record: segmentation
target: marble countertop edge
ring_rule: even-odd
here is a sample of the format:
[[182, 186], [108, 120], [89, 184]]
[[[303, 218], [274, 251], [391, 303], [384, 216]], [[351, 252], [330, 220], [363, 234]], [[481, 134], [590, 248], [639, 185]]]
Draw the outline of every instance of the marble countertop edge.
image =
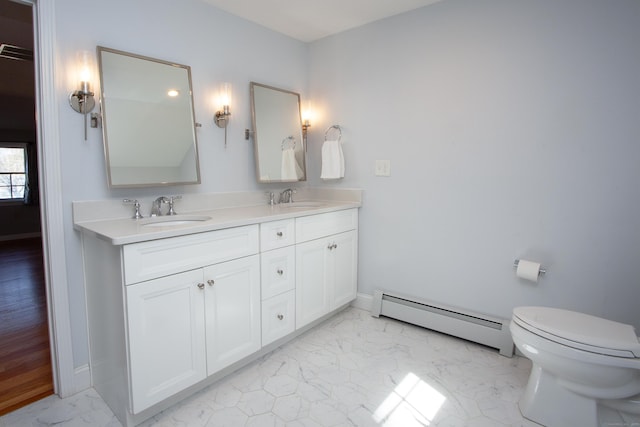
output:
[[[216, 209], [182, 212], [173, 218], [177, 219], [195, 215], [212, 217], [208, 220], [190, 222], [188, 224], [147, 227], [148, 218], [138, 220], [129, 218], [104, 219], [80, 221], [74, 221], [74, 228], [86, 234], [105, 240], [114, 245], [122, 245], [217, 230], [280, 220], [284, 220], [298, 217], [361, 207], [361, 201], [346, 201], [310, 200], [295, 202], [300, 206], [293, 209], [289, 206], [273, 205], [262, 205], [226, 207]], [[318, 206], [304, 206], [304, 202], [315, 202]]]

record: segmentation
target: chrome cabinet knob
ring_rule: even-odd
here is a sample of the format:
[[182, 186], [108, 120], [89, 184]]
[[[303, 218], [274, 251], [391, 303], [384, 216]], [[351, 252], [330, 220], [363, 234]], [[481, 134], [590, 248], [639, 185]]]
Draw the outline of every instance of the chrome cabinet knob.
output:
[[281, 269], [277, 269], [277, 274], [281, 276], [283, 275], [283, 270]]
[[198, 283], [197, 286], [200, 290], [204, 289], [205, 286], [204, 283]]
[[278, 314], [277, 316], [278, 320], [283, 320], [284, 318], [283, 314]]
[[276, 233], [277, 237], [281, 237], [283, 236], [283, 232], [279, 231]]
[[210, 280], [207, 280], [207, 282], [209, 286], [213, 286], [215, 283], [216, 282], [212, 279], [208, 279]]

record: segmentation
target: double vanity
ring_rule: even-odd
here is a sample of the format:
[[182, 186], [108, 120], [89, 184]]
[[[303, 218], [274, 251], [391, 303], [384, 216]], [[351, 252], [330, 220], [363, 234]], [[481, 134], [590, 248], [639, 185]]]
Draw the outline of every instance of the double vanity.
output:
[[361, 201], [360, 192], [345, 190], [336, 199], [316, 200], [271, 206], [265, 204], [233, 206], [232, 197], [225, 196], [227, 205], [213, 209], [206, 205], [219, 204], [218, 196], [185, 198], [183, 207], [190, 207], [189, 214], [137, 219], [104, 217], [124, 212], [116, 201], [74, 203], [74, 224], [82, 236], [90, 343], [90, 363], [93, 385], [125, 426], [134, 425], [272, 350], [329, 317], [355, 299], [357, 282], [358, 212]]
[[[361, 204], [361, 190], [299, 189], [293, 202], [294, 189], [283, 190], [279, 199], [290, 203], [275, 204], [275, 194], [256, 192], [162, 196], [149, 200], [73, 202], [74, 226], [82, 238], [92, 384], [124, 426], [134, 426], [318, 324], [357, 298], [358, 209]], [[98, 46], [103, 133], [108, 184], [111, 189], [193, 184], [201, 184], [190, 66]], [[306, 140], [300, 114], [300, 94], [291, 91], [250, 82], [253, 131], [246, 130], [247, 137], [253, 135], [258, 183], [293, 183], [306, 180]], [[135, 118], [155, 116], [154, 126], [135, 126], [147, 120]], [[164, 204], [168, 204], [171, 215], [159, 215]], [[219, 127], [226, 127], [226, 120], [215, 120]]]

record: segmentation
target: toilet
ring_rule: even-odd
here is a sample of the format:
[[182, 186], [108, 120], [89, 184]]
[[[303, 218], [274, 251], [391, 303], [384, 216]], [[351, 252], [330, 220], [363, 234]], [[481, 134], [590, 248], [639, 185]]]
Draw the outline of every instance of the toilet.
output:
[[532, 369], [527, 386], [519, 404], [523, 416], [546, 427], [596, 427], [602, 425], [621, 425], [621, 413], [637, 417], [640, 413], [640, 342], [632, 326], [576, 312], [546, 307], [516, 307], [513, 311], [510, 329], [516, 348], [532, 361]]

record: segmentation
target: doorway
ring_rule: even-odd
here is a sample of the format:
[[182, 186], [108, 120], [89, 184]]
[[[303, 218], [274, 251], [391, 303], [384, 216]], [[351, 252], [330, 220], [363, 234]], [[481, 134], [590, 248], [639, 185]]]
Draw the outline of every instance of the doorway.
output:
[[48, 329], [42, 249], [41, 238], [31, 238], [12, 241], [0, 241], [0, 403], [0, 415], [4, 414], [49, 395], [53, 394], [51, 359]]
[[[21, 171], [0, 171], [0, 254], [0, 415], [11, 411], [53, 393], [53, 383], [44, 272], [43, 249], [40, 225], [40, 208], [38, 198], [38, 175], [34, 170], [37, 164], [35, 109], [35, 76], [33, 60], [34, 34], [32, 5], [6, 0], [0, 0], [0, 145], [25, 147], [26, 168]], [[3, 187], [10, 187], [9, 195], [1, 191]]]

